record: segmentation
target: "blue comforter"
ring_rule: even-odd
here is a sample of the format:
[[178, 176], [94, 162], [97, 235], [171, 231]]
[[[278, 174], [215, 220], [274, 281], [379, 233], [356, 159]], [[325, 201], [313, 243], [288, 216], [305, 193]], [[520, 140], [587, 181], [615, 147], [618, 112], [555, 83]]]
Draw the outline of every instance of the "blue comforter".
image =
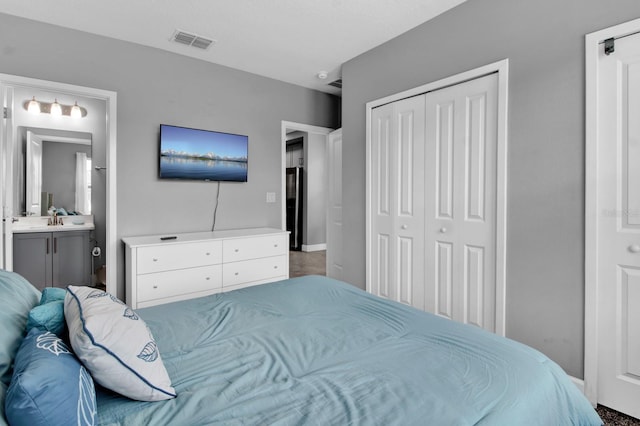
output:
[[322, 277], [310, 276], [262, 285], [221, 294], [139, 310], [138, 314], [146, 320], [157, 341], [164, 362], [178, 395], [176, 399], [153, 403], [132, 401], [104, 390], [98, 392], [99, 424], [156, 425], [307, 425], [601, 425], [601, 419], [559, 366], [540, 353], [526, 346], [470, 326], [460, 324], [393, 302], [381, 299], [344, 283]]

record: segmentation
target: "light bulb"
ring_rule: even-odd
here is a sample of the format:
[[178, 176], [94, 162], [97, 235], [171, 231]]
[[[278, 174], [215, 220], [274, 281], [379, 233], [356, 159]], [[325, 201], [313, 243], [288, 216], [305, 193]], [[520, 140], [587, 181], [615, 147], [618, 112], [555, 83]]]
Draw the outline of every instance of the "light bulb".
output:
[[33, 96], [32, 100], [28, 102], [28, 107], [27, 109], [29, 113], [38, 114], [41, 112], [40, 105], [35, 99], [35, 96]]
[[53, 104], [51, 104], [50, 110], [50, 114], [54, 116], [61, 116], [62, 114], [62, 110], [61, 106], [57, 101], [57, 99], [55, 99]]
[[71, 109], [70, 116], [73, 118], [80, 118], [82, 117], [82, 113], [81, 110], [76, 101], [74, 105], [73, 105]]

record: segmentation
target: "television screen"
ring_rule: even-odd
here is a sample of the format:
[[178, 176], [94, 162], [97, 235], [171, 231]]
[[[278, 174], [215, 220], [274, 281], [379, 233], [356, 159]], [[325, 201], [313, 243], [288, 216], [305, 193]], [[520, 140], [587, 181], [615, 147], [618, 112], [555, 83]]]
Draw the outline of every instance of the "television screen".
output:
[[248, 166], [248, 136], [174, 126], [161, 124], [160, 129], [160, 161], [159, 170], [160, 178], [169, 179], [180, 179], [214, 181], [223, 181], [246, 182]]

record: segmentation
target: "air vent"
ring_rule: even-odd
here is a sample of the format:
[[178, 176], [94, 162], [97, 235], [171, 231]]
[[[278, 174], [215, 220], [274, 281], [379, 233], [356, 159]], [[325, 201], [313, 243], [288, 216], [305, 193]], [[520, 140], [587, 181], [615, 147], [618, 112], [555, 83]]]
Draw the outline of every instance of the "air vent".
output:
[[171, 41], [182, 44], [187, 45], [204, 50], [207, 50], [211, 45], [216, 43], [216, 41], [208, 38], [191, 33], [179, 30], [176, 30], [172, 36]]
[[342, 87], [342, 79], [338, 79], [329, 83], [328, 84], [328, 85], [341, 89]]

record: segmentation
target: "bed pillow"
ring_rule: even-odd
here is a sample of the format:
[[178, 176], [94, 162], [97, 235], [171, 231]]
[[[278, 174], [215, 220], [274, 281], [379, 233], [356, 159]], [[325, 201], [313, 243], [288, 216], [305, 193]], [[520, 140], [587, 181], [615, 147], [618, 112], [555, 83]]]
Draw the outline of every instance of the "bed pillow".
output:
[[96, 382], [106, 388], [135, 400], [148, 401], [156, 401], [174, 398], [176, 394], [162, 361], [155, 341], [145, 322], [130, 308], [111, 294], [94, 288], [77, 286], [68, 286], [64, 309], [71, 344], [77, 356], [88, 369]]
[[27, 323], [27, 333], [33, 328], [37, 328], [45, 331], [49, 331], [62, 338], [65, 334], [64, 300], [54, 300], [54, 301], [34, 307], [29, 313]]
[[11, 380], [13, 360], [21, 342], [24, 338], [28, 314], [32, 308], [38, 304], [41, 294], [33, 285], [17, 273], [0, 270], [0, 323], [1, 327], [0, 338], [0, 380], [4, 385], [8, 386]]
[[63, 341], [53, 333], [33, 328], [24, 339], [16, 356], [13, 378], [6, 394], [5, 409], [7, 419], [12, 426], [46, 426], [54, 424], [67, 425], [94, 425], [96, 414], [96, 397], [93, 382], [89, 374]]
[[62, 288], [52, 287], [47, 287], [42, 290], [42, 295], [40, 301], [40, 306], [54, 301], [64, 301], [66, 294], [66, 289]]

